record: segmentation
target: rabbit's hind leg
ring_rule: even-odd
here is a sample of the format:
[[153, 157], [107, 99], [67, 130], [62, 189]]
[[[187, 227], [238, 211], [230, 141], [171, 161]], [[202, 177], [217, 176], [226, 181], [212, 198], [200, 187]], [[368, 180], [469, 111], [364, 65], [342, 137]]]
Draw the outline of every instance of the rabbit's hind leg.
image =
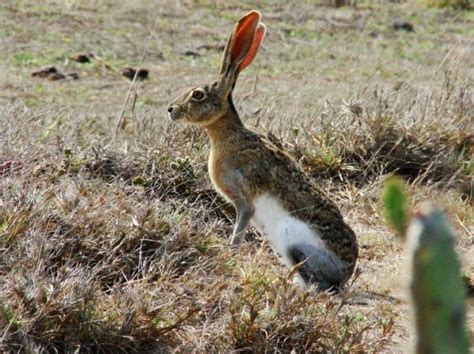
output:
[[340, 260], [336, 256], [326, 249], [307, 244], [298, 244], [288, 247], [288, 258], [290, 258], [293, 264], [298, 266], [298, 274], [306, 285], [317, 285], [318, 289], [322, 291], [328, 290], [337, 291], [339, 290], [346, 277], [344, 270], [344, 266]]

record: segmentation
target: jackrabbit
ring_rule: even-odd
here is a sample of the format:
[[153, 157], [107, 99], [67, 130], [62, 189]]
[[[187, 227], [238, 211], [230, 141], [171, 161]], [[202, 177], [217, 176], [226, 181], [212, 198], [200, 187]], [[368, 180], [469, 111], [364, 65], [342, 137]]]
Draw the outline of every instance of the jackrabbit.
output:
[[266, 29], [264, 24], [260, 22], [261, 14], [254, 9], [239, 20], [226, 45], [218, 78], [210, 84], [191, 88], [172, 102], [168, 107], [169, 118], [200, 126], [206, 130], [211, 142], [211, 150], [209, 160], [209, 175], [216, 189], [235, 207], [237, 218], [231, 241], [232, 246], [239, 245], [250, 221], [269, 242], [273, 250], [281, 256], [283, 262], [290, 267], [297, 266], [297, 278], [307, 284], [316, 284], [320, 290], [332, 289], [337, 290], [345, 284], [352, 274], [358, 254], [358, 246], [354, 232], [344, 221], [339, 209], [304, 172], [295, 160], [265, 137], [246, 128], [240, 119], [232, 100], [232, 92], [240, 72], [252, 62], [264, 38]]

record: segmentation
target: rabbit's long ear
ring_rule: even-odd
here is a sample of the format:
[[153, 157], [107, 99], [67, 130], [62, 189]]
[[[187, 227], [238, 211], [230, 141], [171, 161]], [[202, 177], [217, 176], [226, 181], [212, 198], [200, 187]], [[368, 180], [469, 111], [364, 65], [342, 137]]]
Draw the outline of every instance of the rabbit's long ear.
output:
[[265, 35], [266, 28], [264, 24], [260, 22], [261, 14], [257, 11], [253, 10], [241, 18], [236, 25], [233, 32], [229, 38], [224, 52], [218, 81], [220, 90], [227, 95], [233, 88], [240, 72], [252, 62], [256, 55]]

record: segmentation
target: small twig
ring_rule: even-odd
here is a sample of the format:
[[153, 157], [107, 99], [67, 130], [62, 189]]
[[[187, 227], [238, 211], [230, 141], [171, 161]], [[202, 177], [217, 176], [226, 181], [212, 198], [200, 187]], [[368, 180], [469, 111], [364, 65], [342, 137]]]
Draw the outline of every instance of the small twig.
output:
[[256, 73], [255, 77], [252, 90], [252, 94], [255, 94], [257, 91], [257, 87], [259, 79], [259, 76], [257, 71], [257, 75]]
[[195, 314], [201, 310], [201, 308], [199, 307], [195, 307], [190, 309], [189, 309], [187, 313], [176, 321], [176, 322], [168, 326], [163, 327], [158, 329], [158, 335], [164, 335], [164, 334], [176, 329], [180, 329], [179, 328], [183, 322], [184, 322], [190, 318]]
[[135, 116], [135, 108], [137, 99], [137, 95], [138, 96], [136, 92], [135, 91], [134, 98], [132, 104], [132, 110], [131, 108], [132, 116], [136, 117]]
[[[149, 44], [153, 35], [155, 31], [158, 20], [160, 18], [160, 14], [158, 14], [155, 20], [152, 31], [150, 33], [144, 47], [142, 55], [133, 78], [130, 85], [117, 120], [117, 122], [114, 135], [112, 140], [115, 140], [121, 127], [123, 123], [124, 115], [130, 96], [135, 85], [139, 70], [141, 68], [148, 50]], [[137, 96], [135, 92], [135, 101]]]

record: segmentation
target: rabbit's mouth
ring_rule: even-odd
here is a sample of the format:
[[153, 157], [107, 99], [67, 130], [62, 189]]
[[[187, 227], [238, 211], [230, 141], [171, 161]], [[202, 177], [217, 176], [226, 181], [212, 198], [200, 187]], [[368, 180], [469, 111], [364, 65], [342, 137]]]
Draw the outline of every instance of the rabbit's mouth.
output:
[[173, 121], [175, 121], [179, 119], [179, 115], [175, 114], [172, 112], [168, 112], [168, 118]]

